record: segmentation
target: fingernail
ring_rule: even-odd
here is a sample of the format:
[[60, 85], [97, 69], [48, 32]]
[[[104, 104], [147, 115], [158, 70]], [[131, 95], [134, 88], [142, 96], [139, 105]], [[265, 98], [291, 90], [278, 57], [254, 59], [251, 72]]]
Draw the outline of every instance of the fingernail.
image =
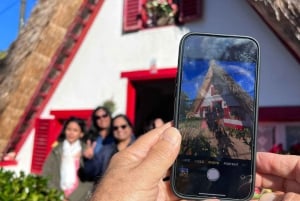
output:
[[169, 129], [165, 130], [162, 136], [163, 139], [169, 142], [174, 145], [175, 145], [179, 144], [180, 136], [180, 135], [177, 129], [173, 128], [167, 128]]

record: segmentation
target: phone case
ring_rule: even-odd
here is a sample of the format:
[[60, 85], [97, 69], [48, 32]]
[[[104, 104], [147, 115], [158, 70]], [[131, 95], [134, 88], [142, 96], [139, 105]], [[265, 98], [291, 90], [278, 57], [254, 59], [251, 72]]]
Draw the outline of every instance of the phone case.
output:
[[174, 119], [174, 123], [182, 135], [182, 143], [179, 155], [173, 166], [171, 181], [173, 190], [176, 195], [184, 199], [218, 198], [224, 200], [249, 200], [253, 196], [254, 188], [257, 119], [258, 113], [259, 48], [258, 42], [253, 38], [246, 36], [241, 36], [214, 34], [187, 33], [181, 40], [179, 50]]

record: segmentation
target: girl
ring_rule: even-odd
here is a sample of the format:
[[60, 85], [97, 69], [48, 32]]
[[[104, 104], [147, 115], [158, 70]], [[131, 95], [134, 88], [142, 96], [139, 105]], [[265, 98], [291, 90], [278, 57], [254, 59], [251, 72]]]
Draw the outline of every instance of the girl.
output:
[[82, 201], [87, 199], [89, 193], [93, 186], [93, 183], [89, 182], [81, 182], [77, 175], [77, 171], [83, 161], [81, 156], [84, 149], [84, 145], [81, 140], [84, 135], [85, 129], [85, 122], [81, 119], [74, 117], [70, 117], [65, 123], [61, 133], [58, 138], [58, 142], [57, 146], [55, 146], [46, 160], [43, 167], [42, 175], [49, 179], [48, 183], [49, 187], [55, 188], [64, 191], [65, 201]]

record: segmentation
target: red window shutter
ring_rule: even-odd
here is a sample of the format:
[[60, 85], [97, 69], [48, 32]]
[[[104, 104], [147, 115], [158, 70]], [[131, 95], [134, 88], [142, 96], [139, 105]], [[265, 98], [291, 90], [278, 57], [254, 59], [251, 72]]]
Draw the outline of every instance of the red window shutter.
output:
[[43, 164], [48, 154], [52, 148], [52, 145], [56, 139], [58, 134], [57, 131], [55, 127], [56, 123], [56, 121], [52, 119], [38, 119], [36, 120], [35, 129], [35, 134], [33, 148], [33, 154], [32, 159], [31, 172], [36, 174], [40, 174], [42, 169]]
[[138, 30], [139, 29], [142, 27], [142, 22], [140, 18], [140, 14], [141, 8], [142, 0], [124, 0], [124, 9], [123, 14], [124, 12], [123, 21], [123, 29], [125, 32]]
[[186, 22], [198, 19], [201, 17], [202, 11], [202, 7], [203, 3], [202, 0], [182, 0], [180, 1], [179, 2], [179, 13], [180, 11], [179, 17], [179, 21], [183, 23], [184, 22]]

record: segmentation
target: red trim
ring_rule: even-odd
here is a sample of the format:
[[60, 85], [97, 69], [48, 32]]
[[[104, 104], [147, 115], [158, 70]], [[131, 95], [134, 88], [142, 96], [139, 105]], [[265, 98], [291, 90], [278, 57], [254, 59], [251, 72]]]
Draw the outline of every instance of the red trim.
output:
[[[49, 80], [48, 77], [49, 72], [56, 66], [57, 59], [64, 51], [64, 42], [62, 44], [58, 49], [55, 55], [54, 55], [50, 64], [45, 72], [45, 76], [41, 80], [30, 102], [26, 108], [19, 122], [15, 128], [12, 136], [11, 141], [16, 138], [21, 127], [25, 122], [30, 124], [22, 134], [17, 144], [14, 148], [15, 153], [17, 154], [21, 148], [34, 126], [34, 121], [26, 120], [26, 116], [31, 112], [35, 112], [34, 116], [36, 117], [40, 115], [46, 105], [55, 91], [55, 90], [71, 63], [82, 43], [86, 35], [94, 21], [99, 11], [103, 4], [104, 0], [99, 0], [95, 6], [94, 5], [90, 15], [84, 23], [84, 27], [78, 36], [76, 36], [76, 42], [69, 52], [69, 54], [66, 59], [60, 67], [65, 67], [60, 71], [62, 71], [59, 76], [52, 80]], [[39, 107], [34, 109], [33, 107], [35, 99], [40, 95], [40, 91], [42, 87], [45, 82], [52, 82], [51, 87], [45, 96], [43, 101]], [[79, 20], [80, 12], [77, 17], [75, 17], [73, 24], [69, 28], [64, 41], [67, 41], [67, 37], [68, 38], [73, 36], [72, 29], [74, 25]], [[89, 5], [89, 1], [85, 0], [82, 4], [81, 8], [79, 9], [82, 13], [85, 9], [85, 5]], [[10, 147], [11, 143], [10, 141], [4, 153], [6, 153]]]
[[127, 87], [127, 108], [126, 113], [129, 118], [132, 121], [130, 122], [135, 122], [135, 113], [136, 97], [136, 90], [132, 82], [132, 81], [129, 80]]
[[157, 79], [162, 79], [175, 78], [177, 73], [177, 68], [175, 67], [172, 68], [156, 69], [144, 70], [121, 72], [121, 78], [128, 78], [129, 81], [150, 80]]
[[135, 114], [136, 94], [136, 90], [133, 82], [136, 81], [151, 80], [160, 79], [164, 79], [175, 78], [177, 73], [177, 68], [175, 67], [171, 68], [169, 68], [159, 69], [153, 68], [149, 70], [143, 70], [133, 71], [121, 72], [121, 78], [126, 78], [128, 79], [127, 90], [127, 107], [126, 114], [133, 123], [135, 119]]
[[234, 124], [226, 123], [224, 123], [225, 128], [226, 127], [230, 127], [231, 128], [240, 130], [244, 128], [243, 126]]
[[53, 110], [49, 113], [54, 116], [55, 116], [55, 119], [67, 119], [72, 116], [74, 116], [80, 118], [86, 119], [90, 118], [91, 114], [92, 114], [93, 110], [89, 109], [86, 109], [82, 110]]
[[15, 160], [11, 160], [7, 161], [0, 161], [0, 167], [9, 166], [14, 166], [18, 164], [19, 163]]
[[258, 115], [260, 123], [262, 121], [270, 121], [277, 122], [275, 121], [282, 122], [291, 122], [300, 121], [300, 106], [292, 106], [290, 107], [263, 107], [259, 108], [259, 113]]

